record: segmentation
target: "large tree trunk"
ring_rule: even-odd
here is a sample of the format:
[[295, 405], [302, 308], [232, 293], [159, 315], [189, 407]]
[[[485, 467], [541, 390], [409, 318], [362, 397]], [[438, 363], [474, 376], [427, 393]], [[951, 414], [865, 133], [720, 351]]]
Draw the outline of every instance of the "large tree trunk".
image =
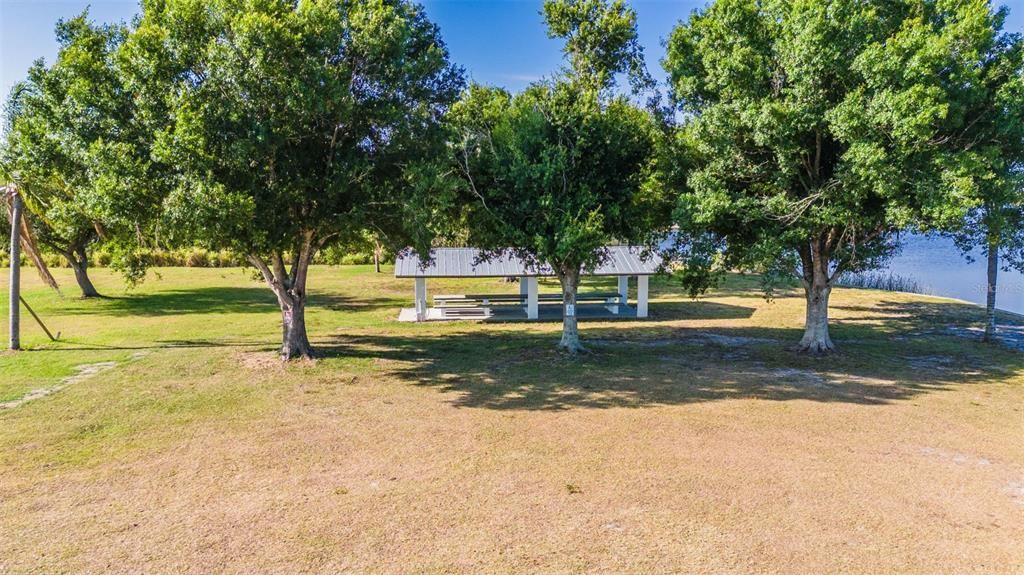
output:
[[298, 358], [313, 358], [313, 351], [307, 335], [304, 313], [307, 296], [306, 287], [309, 266], [319, 245], [314, 241], [314, 232], [308, 231], [303, 234], [302, 243], [298, 250], [298, 257], [293, 260], [291, 273], [286, 270], [282, 254], [278, 251], [272, 253], [270, 266], [257, 254], [248, 254], [248, 260], [259, 269], [268, 285], [277, 297], [282, 315], [282, 344], [280, 348], [281, 357], [286, 360]]
[[572, 354], [576, 354], [585, 350], [580, 341], [577, 324], [576, 299], [580, 273], [579, 268], [564, 268], [560, 270], [558, 275], [563, 294], [563, 328], [562, 335], [558, 348]]
[[810, 285], [805, 285], [806, 307], [805, 322], [805, 330], [802, 338], [798, 346], [799, 350], [812, 353], [824, 353], [834, 351], [835, 347], [829, 335], [828, 307], [831, 290], [831, 285], [826, 281], [824, 285], [817, 283]]
[[88, 265], [88, 258], [84, 248], [79, 247], [74, 250], [70, 250], [64, 254], [74, 272], [75, 278], [81, 290], [83, 298], [101, 297], [89, 278], [87, 271]]
[[987, 274], [986, 322], [983, 337], [983, 341], [992, 341], [996, 333], [996, 304], [997, 282], [999, 263], [999, 246], [998, 242], [993, 242], [989, 244], [987, 251], [987, 261], [988, 265]]
[[300, 296], [293, 296], [289, 302], [281, 305], [282, 317], [282, 345], [280, 349], [280, 353], [283, 359], [302, 358], [309, 358], [313, 357], [313, 351], [307, 335], [304, 315], [306, 299], [305, 291], [303, 289]]
[[829, 335], [829, 299], [832, 288], [832, 278], [829, 272], [829, 260], [826, 247], [828, 243], [827, 238], [821, 238], [800, 252], [803, 268], [802, 281], [805, 291], [806, 302], [804, 335], [796, 348], [800, 351], [817, 354], [835, 351], [835, 347]]

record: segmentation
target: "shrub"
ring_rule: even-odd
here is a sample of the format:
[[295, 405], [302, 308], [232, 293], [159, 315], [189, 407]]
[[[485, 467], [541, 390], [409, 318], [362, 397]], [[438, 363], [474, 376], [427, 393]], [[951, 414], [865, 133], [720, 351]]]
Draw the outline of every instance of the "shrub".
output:
[[[143, 260], [149, 267], [240, 267], [248, 264], [243, 256], [230, 250], [209, 250], [198, 246], [186, 248], [179, 248], [171, 250], [159, 249], [145, 249], [123, 254], [115, 253], [106, 247], [93, 251], [90, 256], [90, 267], [112, 267], [127, 259]], [[43, 256], [46, 266], [57, 268], [70, 266], [63, 255], [44, 251]], [[337, 261], [331, 262], [318, 258], [317, 263], [367, 263], [372, 262], [372, 254], [357, 254], [346, 261], [342, 262], [343, 255], [337, 253]], [[9, 257], [6, 251], [0, 251], [0, 265], [9, 267]], [[22, 253], [22, 265], [32, 265]]]
[[67, 260], [63, 255], [50, 253], [42, 253], [42, 258], [46, 266], [53, 268], [69, 267], [69, 264]]
[[372, 263], [372, 254], [354, 253], [343, 255], [339, 263], [342, 265], [363, 265]]
[[191, 248], [182, 257], [184, 267], [210, 267], [210, 260], [208, 251], [202, 248]]
[[165, 250], [150, 250], [146, 255], [147, 261], [150, 266], [157, 267], [163, 267], [171, 264], [172, 259]]
[[242, 259], [230, 251], [228, 250], [222, 250], [217, 252], [215, 258], [212, 259], [218, 267], [233, 267], [242, 265]]
[[[373, 249], [372, 245], [360, 245], [354, 247], [347, 245], [337, 245], [331, 246], [319, 252], [313, 263], [327, 265], [364, 265], [373, 263]], [[394, 254], [385, 249], [381, 258], [381, 263], [392, 263], [394, 260]]]

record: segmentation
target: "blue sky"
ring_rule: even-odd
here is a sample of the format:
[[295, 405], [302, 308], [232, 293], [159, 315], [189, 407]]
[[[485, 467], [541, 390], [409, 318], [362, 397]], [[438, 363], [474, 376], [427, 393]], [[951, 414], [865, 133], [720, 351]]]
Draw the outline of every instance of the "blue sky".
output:
[[[469, 77], [478, 82], [517, 90], [557, 68], [560, 62], [560, 43], [547, 38], [540, 14], [541, 0], [420, 0], [432, 20], [439, 25], [454, 60], [465, 68]], [[75, 16], [89, 5], [91, 17], [97, 21], [129, 20], [138, 10], [138, 0], [0, 0], [0, 94], [6, 96], [13, 84], [22, 79], [31, 63], [40, 56], [51, 62], [57, 53], [53, 29], [57, 19]], [[661, 40], [668, 36], [674, 24], [688, 15], [694, 8], [706, 4], [705, 0], [634, 0], [632, 4], [638, 13], [638, 26], [652, 73], [660, 74]]]
[[[540, 0], [421, 0], [431, 19], [439, 25], [454, 60], [465, 68], [470, 78], [480, 83], [503, 86], [516, 91], [557, 68], [561, 58], [559, 42], [547, 38], [539, 12]], [[52, 28], [58, 19], [76, 15], [89, 5], [91, 17], [97, 21], [129, 20], [138, 10], [137, 0], [0, 0], [0, 95], [5, 97], [14, 83], [22, 79], [31, 63], [40, 56], [51, 62], [57, 52]], [[661, 43], [678, 21], [685, 18], [694, 8], [705, 5], [707, 0], [632, 0], [631, 5], [637, 10], [639, 31], [651, 72], [660, 78], [664, 75], [658, 62], [663, 54]], [[1012, 12], [1006, 29], [1024, 32], [1024, 6]], [[1024, 4], [1024, 0], [1006, 0], [1009, 5]]]

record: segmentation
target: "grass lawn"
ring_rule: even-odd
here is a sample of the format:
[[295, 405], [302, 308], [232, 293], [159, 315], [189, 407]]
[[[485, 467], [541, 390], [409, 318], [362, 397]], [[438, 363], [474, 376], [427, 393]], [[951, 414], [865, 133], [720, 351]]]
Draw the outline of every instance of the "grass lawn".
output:
[[[54, 393], [0, 412], [0, 573], [667, 573], [1024, 573], [1024, 353], [963, 338], [951, 329], [977, 325], [981, 309], [928, 296], [842, 289], [833, 293], [834, 337], [842, 352], [820, 360], [785, 351], [801, 335], [802, 297], [793, 292], [766, 303], [752, 278], [738, 276], [700, 301], [690, 301], [666, 278], [653, 281], [650, 320], [581, 323], [581, 334], [594, 353], [573, 361], [553, 352], [560, 324], [398, 324], [398, 308], [411, 306], [413, 284], [363, 267], [317, 267], [311, 273], [310, 336], [323, 359], [284, 366], [274, 358], [281, 327], [274, 297], [249, 272], [237, 269], [162, 269], [130, 293], [105, 269], [92, 272], [106, 300], [76, 300], [69, 271], [57, 270], [69, 296], [62, 299], [42, 288], [32, 269], [25, 269], [26, 298], [62, 339], [52, 344], [23, 313], [25, 352], [0, 354], [0, 403], [55, 385], [85, 364], [117, 364]], [[427, 284], [432, 291], [516, 291], [516, 287], [485, 280]]]

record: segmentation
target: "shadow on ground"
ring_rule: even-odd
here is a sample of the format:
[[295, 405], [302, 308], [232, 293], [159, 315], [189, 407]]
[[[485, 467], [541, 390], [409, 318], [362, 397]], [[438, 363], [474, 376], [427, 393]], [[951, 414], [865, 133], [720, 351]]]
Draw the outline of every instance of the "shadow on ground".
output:
[[[1008, 348], [986, 344], [951, 333], [915, 335], [916, 323], [890, 325], [886, 320], [874, 325], [852, 323], [835, 327], [834, 336], [842, 351], [828, 357], [813, 357], [786, 350], [801, 335], [798, 329], [770, 328], [663, 329], [648, 325], [582, 329], [583, 337], [593, 353], [572, 360], [553, 350], [558, 334], [505, 329], [495, 333], [479, 329], [441, 335], [430, 334], [341, 336], [317, 342], [318, 351], [327, 359], [361, 357], [379, 360], [379, 370], [393, 378], [450, 393], [454, 404], [466, 407], [523, 410], [559, 410], [575, 408], [637, 407], [747, 398], [775, 401], [803, 400], [881, 405], [958, 386], [1005, 380], [1024, 372], [1024, 354]], [[914, 309], [933, 317], [946, 317], [941, 307], [954, 304], [923, 304], [930, 307]]]
[[[581, 324], [583, 339], [593, 353], [571, 359], [554, 350], [558, 332], [528, 324], [481, 325], [474, 323], [449, 325], [440, 333], [427, 326], [414, 325], [382, 332], [312, 338], [327, 374], [338, 359], [369, 359], [372, 376], [437, 389], [461, 407], [515, 410], [561, 410], [577, 408], [641, 407], [746, 398], [776, 401], [801, 400], [876, 405], [905, 400], [957, 386], [1003, 381], [1024, 373], [1024, 354], [1004, 346], [984, 344], [963, 333], [980, 318], [977, 308], [963, 304], [884, 301], [874, 307], [836, 307], [847, 314], [832, 330], [841, 352], [827, 357], [813, 357], [786, 350], [801, 336], [801, 330], [775, 327], [693, 328], [670, 323], [677, 320], [740, 319], [751, 317], [752, 308], [703, 301], [659, 303], [654, 321], [621, 323]], [[267, 290], [255, 288], [211, 288], [129, 298], [122, 313], [165, 314], [219, 311], [277, 312], [276, 304]], [[243, 339], [171, 340], [121, 349], [221, 347], [272, 353], [279, 342]], [[392, 300], [313, 296], [314, 304], [360, 309], [395, 305]], [[84, 346], [59, 349], [97, 349], [103, 346]]]
[[[978, 306], [963, 303], [951, 302], [946, 303], [893, 301], [884, 299], [873, 306], [832, 306], [832, 309], [863, 314], [847, 318], [843, 321], [850, 323], [882, 323], [890, 329], [907, 332], [911, 335], [915, 333], [929, 333], [947, 331], [951, 327], [966, 327], [984, 320], [984, 309]], [[1012, 313], [998, 312], [998, 322], [1005, 325], [1022, 325], [1024, 317]]]
[[[279, 311], [277, 301], [268, 287], [209, 287], [175, 290], [166, 290], [155, 293], [134, 294], [123, 296], [108, 296], [94, 301], [93, 305], [83, 305], [74, 309], [73, 314], [124, 316], [161, 316], [185, 314], [254, 313], [275, 313]], [[324, 308], [341, 311], [364, 311], [388, 307], [398, 307], [400, 300], [385, 298], [356, 298], [314, 291], [310, 293], [307, 308]]]

